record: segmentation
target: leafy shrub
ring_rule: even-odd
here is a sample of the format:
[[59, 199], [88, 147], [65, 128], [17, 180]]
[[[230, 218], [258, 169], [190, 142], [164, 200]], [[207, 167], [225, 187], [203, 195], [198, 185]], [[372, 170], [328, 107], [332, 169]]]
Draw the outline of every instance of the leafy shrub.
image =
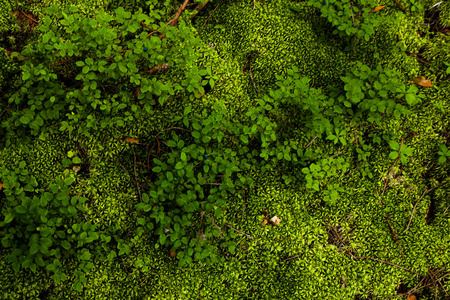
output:
[[439, 156], [440, 156], [438, 161], [440, 162], [438, 163], [444, 164], [447, 160], [449, 156], [450, 158], [450, 150], [444, 144], [440, 144], [439, 146], [441, 151], [438, 151]]
[[[38, 135], [45, 122], [56, 120], [61, 124], [60, 130], [72, 131], [77, 127], [79, 133], [90, 135], [89, 131], [110, 126], [123, 126], [144, 113], [150, 113], [155, 103], [155, 96], [161, 106], [177, 92], [182, 92], [186, 89], [194, 97], [200, 98], [200, 93], [204, 92], [199, 72], [194, 63], [196, 56], [194, 49], [201, 41], [194, 37], [189, 28], [180, 23], [178, 28], [162, 24], [160, 28], [151, 22], [161, 18], [158, 10], [152, 11], [149, 16], [139, 11], [133, 14], [125, 11], [121, 7], [115, 10], [114, 17], [100, 10], [94, 19], [79, 14], [74, 6], [62, 11], [55, 4], [45, 11], [48, 13], [39, 29], [43, 34], [41, 40], [34, 45], [28, 46], [20, 55], [21, 60], [27, 57], [22, 67], [23, 72], [22, 77], [23, 83], [19, 91], [8, 102], [15, 103], [18, 108], [2, 126], [10, 129], [8, 136], [16, 135], [19, 128], [25, 137], [25, 128], [30, 128], [32, 134]], [[186, 80], [178, 82], [164, 82], [152, 74], [173, 66], [182, 73], [185, 69]], [[147, 30], [151, 26], [166, 37], [162, 40], [158, 36], [150, 34]], [[81, 122], [86, 122], [85, 126], [76, 126]]]
[[[324, 112], [329, 108], [328, 101], [328, 97], [322, 93], [322, 91], [309, 86], [310, 79], [305, 76], [300, 77], [299, 71], [297, 67], [293, 65], [292, 69], [287, 70], [288, 77], [284, 78], [280, 75], [276, 75], [277, 80], [276, 85], [281, 88], [269, 92], [270, 97], [266, 96], [263, 100], [273, 103], [272, 105], [261, 103], [261, 106], [267, 109], [272, 109], [273, 104], [274, 109], [273, 114], [278, 115], [279, 111], [282, 107], [278, 108], [278, 106], [283, 104], [289, 106], [299, 109], [303, 111], [296, 119], [304, 123], [305, 127], [307, 128], [306, 133], [308, 137], [312, 137], [317, 134], [320, 138], [324, 132], [330, 132], [334, 127], [329, 120]], [[273, 132], [270, 139], [275, 140]], [[286, 110], [290, 107], [284, 107]]]
[[321, 191], [321, 187], [323, 187], [322, 192], [324, 196], [323, 200], [331, 205], [335, 205], [337, 201], [340, 192], [344, 191], [343, 190], [339, 183], [330, 183], [331, 179], [336, 178], [336, 179], [347, 171], [349, 164], [344, 162], [344, 158], [338, 158], [336, 159], [331, 158], [320, 160], [317, 164], [313, 163], [308, 167], [301, 170], [305, 174], [306, 184], [306, 188], [309, 190]]
[[378, 4], [378, 2], [374, 0], [360, 0], [356, 1], [344, 0], [331, 0], [325, 1], [309, 0], [307, 4], [320, 9], [321, 16], [328, 19], [327, 20], [338, 28], [333, 31], [333, 34], [337, 34], [341, 37], [351, 36], [355, 36], [359, 38], [363, 38], [367, 41], [369, 41], [371, 35], [373, 35], [377, 26], [383, 22], [389, 22], [391, 19], [385, 16], [381, 16], [376, 12], [371, 12]]
[[[75, 256], [79, 261], [78, 270], [79, 275], [75, 283], [77, 289], [81, 289], [81, 284], [86, 281], [84, 274], [89, 272], [94, 265], [90, 262], [91, 254], [87, 246], [100, 238], [95, 225], [88, 221], [80, 221], [80, 214], [85, 211], [84, 202], [88, 199], [75, 195], [71, 197], [69, 193], [69, 186], [74, 183], [75, 178], [70, 175], [64, 179], [57, 178], [55, 184], [50, 184], [50, 191], [40, 192], [36, 178], [30, 176], [27, 170], [25, 161], [21, 161], [17, 169], [12, 170], [2, 167], [1, 180], [6, 198], [6, 203], [2, 208], [3, 219], [0, 223], [0, 234], [2, 246], [6, 248], [11, 248], [11, 252], [6, 258], [16, 272], [22, 269], [29, 269], [35, 273], [38, 267], [45, 267], [47, 271], [54, 272], [53, 277], [57, 283], [66, 279], [67, 275], [63, 271], [61, 261]], [[110, 239], [107, 235], [101, 234], [102, 241]]]
[[404, 115], [411, 114], [405, 105], [412, 106], [418, 103], [425, 97], [423, 93], [416, 93], [420, 90], [414, 85], [408, 87], [401, 80], [400, 73], [387, 67], [377, 66], [376, 70], [371, 70], [369, 67], [358, 62], [352, 73], [347, 73], [345, 77], [340, 78], [345, 83], [344, 90], [346, 91], [345, 96], [332, 92], [329, 97], [336, 99], [336, 105], [343, 105], [342, 110], [347, 114], [351, 116], [353, 124], [360, 124], [361, 120], [366, 120], [371, 123], [381, 124], [382, 114], [388, 116], [392, 115], [397, 119]]
[[[191, 263], [195, 260], [204, 262], [208, 265], [219, 260], [216, 246], [206, 244], [205, 240], [221, 235], [226, 241], [222, 243], [222, 247], [227, 247], [230, 252], [234, 252], [235, 242], [231, 241], [229, 235], [217, 225], [222, 216], [229, 192], [233, 192], [235, 186], [231, 177], [234, 172], [240, 171], [236, 152], [226, 146], [228, 139], [225, 133], [233, 128], [232, 124], [224, 119], [226, 110], [216, 103], [214, 110], [209, 113], [205, 110], [201, 114], [192, 114], [190, 106], [186, 107], [183, 116], [175, 117], [175, 121], [182, 121], [189, 131], [194, 143], [188, 144], [190, 137], [183, 138], [172, 131], [170, 137], [163, 142], [168, 147], [168, 153], [159, 158], [153, 158], [154, 167], [152, 169], [157, 179], [149, 184], [150, 192], [142, 194], [142, 202], [136, 205], [136, 209], [144, 213], [144, 217], [138, 218], [139, 226], [137, 232], [138, 236], [142, 235], [144, 231], [155, 229], [154, 233], [159, 237], [159, 244], [171, 247], [171, 251], [178, 251], [179, 266]], [[202, 234], [198, 235], [189, 232], [193, 224], [194, 214], [201, 214], [205, 221], [205, 228], [201, 229]], [[231, 237], [235, 237], [235, 233], [231, 233]]]

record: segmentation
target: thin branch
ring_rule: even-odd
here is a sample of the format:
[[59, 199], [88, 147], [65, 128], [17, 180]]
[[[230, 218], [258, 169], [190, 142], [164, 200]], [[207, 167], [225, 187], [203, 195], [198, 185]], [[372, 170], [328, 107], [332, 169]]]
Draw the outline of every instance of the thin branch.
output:
[[293, 259], [301, 256], [301, 254], [298, 255], [284, 259], [279, 262], [284, 261], [285, 261]]
[[412, 270], [390, 262], [375, 258], [364, 256], [360, 256], [356, 258], [362, 259], [360, 258], [373, 260], [379, 262], [380, 262], [394, 266], [407, 271], [414, 274], [421, 276], [423, 276], [423, 275]]
[[388, 173], [387, 176], [383, 190], [382, 195], [383, 195], [387, 186], [387, 184], [389, 180], [389, 175], [393, 169], [400, 156], [401, 151], [403, 143], [403, 138], [402, 138], [398, 152], [398, 155], [394, 162], [394, 163], [391, 168], [390, 168]]
[[360, 162], [351, 172], [342, 178], [343, 179], [344, 179], [350, 175], [355, 171], [357, 170], [357, 169], [361, 164]]
[[331, 226], [335, 232], [338, 238], [342, 244], [344, 248], [350, 256], [352, 256], [353, 259], [358, 260], [351, 252], [352, 251], [348, 250], [346, 246], [345, 245], [345, 244], [339, 235], [339, 234], [334, 226]]
[[5, 113], [11, 104], [12, 102], [8, 104], [4, 110], [0, 113], [0, 117]]
[[146, 281], [148, 281], [146, 280], [150, 277], [145, 278], [142, 282], [141, 280], [141, 283], [138, 285], [140, 286]]
[[389, 216], [385, 213], [385, 217], [387, 221], [394, 238], [399, 246], [400, 250], [401, 250], [402, 258], [405, 259], [404, 254], [402, 248], [402, 247], [398, 238], [398, 236], [392, 226], [390, 222]]
[[246, 190], [244, 187], [244, 206], [241, 219], [243, 220], [245, 210], [246, 206], [245, 199], [246, 199], [245, 194], [246, 194]]
[[191, 132], [193, 131], [186, 129], [178, 127], [171, 127], [166, 129], [165, 129], [156, 134], [155, 137], [156, 137], [162, 133], [168, 130], [173, 129], [177, 129], [186, 131]]
[[418, 204], [424, 196], [425, 194], [429, 192], [426, 188], [425, 190], [420, 198], [416, 203], [414, 206], [413, 211], [412, 211], [410, 219], [406, 229], [404, 232], [408, 231], [410, 225], [416, 208]]
[[333, 155], [334, 156], [332, 156], [329, 158], [333, 158], [341, 154], [348, 149], [346, 148], [344, 149], [338, 153]]
[[317, 133], [315, 136], [308, 144], [305, 148], [306, 149], [311, 145], [318, 136]]
[[175, 17], [170, 21], [165, 25], [173, 26], [176, 26], [178, 20], [181, 15], [181, 14], [185, 9], [187, 5], [189, 2], [189, 0], [185, 0], [185, 1], [179, 8], [176, 13]]
[[251, 236], [243, 232], [237, 230], [230, 226], [231, 225], [226, 224], [226, 226], [241, 234], [245, 235], [254, 240], [255, 239]]
[[402, 11], [406, 14], [408, 13], [408, 11], [402, 7], [402, 6], [397, 0], [393, 0]]
[[196, 10], [196, 13], [192, 15], [191, 15], [190, 19], [193, 19], [200, 11], [201, 10], [207, 5], [210, 0], [207, 0], [205, 1], [200, 4], [198, 4], [194, 10], [195, 12]]
[[136, 157], [134, 149], [134, 146], [130, 147], [132, 148], [134, 159], [134, 170], [135, 180], [137, 184], [139, 196], [140, 202], [142, 202], [142, 198], [140, 189], [139, 184], [137, 177], [136, 168]]
[[215, 11], [219, 5], [218, 3], [217, 5], [213, 11], [208, 17], [200, 29], [199, 32], [200, 33], [203, 28], [204, 27], [211, 16]]
[[148, 73], [153, 74], [158, 72], [162, 72], [168, 70], [170, 67], [171, 66], [167, 63], [161, 65], [157, 65], [145, 71], [141, 71], [140, 73]]

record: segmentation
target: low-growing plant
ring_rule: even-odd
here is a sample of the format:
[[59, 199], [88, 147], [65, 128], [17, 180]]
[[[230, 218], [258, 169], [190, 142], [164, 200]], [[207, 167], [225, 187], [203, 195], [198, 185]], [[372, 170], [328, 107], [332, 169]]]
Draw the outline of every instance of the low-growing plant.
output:
[[390, 140], [389, 143], [390, 147], [395, 151], [390, 152], [389, 154], [389, 158], [392, 159], [396, 159], [400, 156], [400, 161], [404, 164], [406, 164], [408, 156], [412, 156], [413, 152], [413, 149], [403, 144], [403, 139], [400, 145], [397, 141]]
[[439, 160], [438, 160], [440, 164], [444, 164], [450, 156], [450, 149], [448, 149], [446, 145], [442, 144], [439, 145], [440, 151], [438, 151], [439, 156]]
[[[79, 13], [76, 6], [61, 11], [56, 4], [46, 9], [47, 14], [39, 28], [43, 35], [39, 41], [25, 48], [19, 56], [23, 63], [22, 85], [19, 91], [10, 98], [9, 102], [16, 104], [16, 109], [10, 108], [11, 116], [2, 126], [9, 129], [7, 136], [15, 138], [21, 131], [23, 137], [28, 127], [33, 135], [38, 135], [45, 123], [54, 120], [60, 125], [60, 130], [77, 131], [89, 136], [91, 131], [110, 126], [122, 126], [143, 114], [151, 112], [157, 100], [161, 106], [172, 96], [185, 91], [193, 98], [199, 98], [204, 92], [201, 75], [204, 70], [198, 70], [194, 62], [197, 57], [194, 50], [200, 44], [200, 40], [194, 37], [189, 28], [181, 24], [177, 27], [151, 24], [160, 18], [160, 12], [156, 10], [147, 15], [139, 11], [132, 14], [119, 7], [112, 16], [102, 10], [92, 19]], [[159, 78], [156, 73], [166, 70], [173, 67], [187, 78], [178, 82], [165, 81]], [[208, 83], [214, 84], [209, 70], [203, 72], [210, 77]], [[160, 32], [160, 36], [152, 35], [156, 31]]]
[[[158, 237], [159, 244], [166, 247], [171, 247], [171, 251], [177, 252], [180, 267], [195, 261], [202, 261], [208, 265], [220, 260], [217, 254], [217, 247], [205, 241], [209, 239], [220, 236], [227, 241], [220, 245], [228, 247], [228, 251], [234, 252], [235, 242], [231, 241], [225, 230], [218, 226], [219, 222], [223, 217], [223, 212], [226, 206], [228, 194], [234, 191], [235, 185], [232, 179], [232, 174], [240, 170], [236, 152], [226, 146], [229, 140], [225, 132], [232, 131], [233, 125], [225, 119], [226, 109], [217, 104], [209, 114], [205, 109], [201, 114], [192, 114], [190, 105], [185, 108], [183, 116], [176, 117], [174, 121], [182, 121], [191, 137], [183, 137], [175, 133], [176, 127], [166, 133], [171, 135], [163, 141], [167, 147], [168, 153], [158, 158], [154, 158], [152, 171], [156, 176], [156, 180], [149, 184], [150, 192], [142, 194], [142, 201], [136, 205], [137, 210], [145, 215], [136, 219], [140, 225], [137, 229], [137, 236], [141, 235], [146, 231], [153, 231]], [[191, 231], [194, 215], [200, 215], [205, 222], [199, 233]], [[194, 143], [188, 144], [192, 137]]]
[[343, 190], [339, 183], [331, 183], [331, 180], [338, 178], [347, 171], [349, 164], [345, 162], [343, 158], [331, 158], [320, 160], [317, 164], [313, 163], [308, 167], [303, 168], [302, 171], [305, 175], [306, 183], [306, 189], [318, 192], [322, 190], [323, 196], [324, 194], [323, 200], [327, 203], [334, 205], [336, 204], [340, 192], [344, 191]]
[[353, 124], [360, 124], [363, 120], [380, 125], [383, 117], [391, 115], [398, 119], [403, 115], [408, 115], [410, 112], [405, 105], [412, 106], [420, 103], [421, 99], [425, 97], [423, 93], [418, 93], [419, 89], [415, 85], [411, 85], [407, 88], [406, 84], [400, 81], [401, 74], [387, 67], [377, 66], [376, 70], [371, 70], [369, 67], [358, 62], [352, 73], [347, 73], [345, 77], [340, 78], [345, 83], [344, 90], [346, 91], [345, 95], [338, 95], [338, 93], [332, 92], [329, 97], [337, 100], [335, 104], [343, 105], [342, 110], [347, 114], [351, 116]]
[[344, 0], [330, 0], [324, 1], [310, 0], [306, 3], [319, 9], [320, 8], [321, 16], [327, 19], [333, 25], [337, 27], [333, 32], [333, 34], [338, 34], [340, 37], [353, 36], [369, 41], [371, 35], [375, 34], [375, 29], [381, 22], [388, 22], [392, 19], [385, 16], [381, 16], [378, 11], [374, 11], [378, 5], [378, 1], [372, 0], [360, 0], [356, 1]]
[[[1, 180], [6, 198], [6, 203], [2, 208], [3, 219], [0, 223], [0, 234], [2, 246], [11, 249], [11, 253], [6, 258], [16, 273], [23, 269], [30, 269], [33, 273], [40, 267], [54, 273], [53, 278], [57, 283], [68, 278], [62, 265], [62, 261], [68, 258], [75, 257], [79, 260], [78, 270], [83, 270], [77, 277], [75, 284], [78, 290], [86, 280], [84, 274], [89, 272], [93, 265], [90, 261], [91, 254], [87, 246], [100, 238], [95, 225], [88, 221], [81, 221], [81, 214], [85, 211], [84, 202], [88, 199], [76, 195], [70, 196], [69, 186], [74, 183], [75, 179], [71, 174], [63, 179], [57, 178], [54, 184], [49, 185], [49, 191], [39, 192], [37, 180], [27, 172], [25, 161], [21, 161], [17, 169], [10, 170], [3, 166], [1, 173]], [[107, 239], [107, 235], [102, 234], [102, 240]]]

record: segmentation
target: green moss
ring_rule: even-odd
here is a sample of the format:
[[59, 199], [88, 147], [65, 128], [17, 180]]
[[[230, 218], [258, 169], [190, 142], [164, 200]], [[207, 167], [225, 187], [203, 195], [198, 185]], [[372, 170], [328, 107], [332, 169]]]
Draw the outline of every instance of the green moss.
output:
[[[416, 29], [428, 30], [427, 26], [414, 24], [423, 22], [423, 11], [419, 10], [404, 15], [394, 4], [379, 11], [382, 16], [396, 16], [395, 25], [377, 27], [369, 41], [361, 40], [345, 39], [333, 34], [334, 27], [312, 7], [283, 0], [269, 1], [250, 1], [222, 1], [209, 3], [192, 22], [202, 40], [195, 63], [202, 69], [210, 68], [218, 78], [214, 87], [201, 98], [189, 99], [189, 93], [179, 92], [169, 97], [164, 105], [153, 108], [151, 113], [141, 113], [124, 127], [114, 126], [93, 131], [89, 138], [77, 131], [87, 125], [87, 120], [80, 120], [72, 133], [59, 132], [59, 120], [48, 123], [40, 137], [35, 137], [25, 146], [18, 142], [0, 150], [0, 166], [14, 170], [19, 160], [26, 160], [29, 173], [38, 179], [37, 195], [48, 190], [55, 179], [71, 172], [77, 181], [70, 188], [70, 194], [86, 197], [86, 211], [76, 219], [89, 220], [98, 225], [99, 232], [114, 236], [110, 243], [93, 243], [90, 248], [94, 264], [81, 291], [74, 289], [78, 260], [74, 257], [61, 259], [69, 279], [56, 284], [44, 267], [34, 274], [27, 269], [16, 275], [5, 259], [0, 259], [0, 295], [6, 299], [103, 299], [237, 299], [383, 299], [397, 294], [399, 285], [404, 283], [409, 291], [435, 268], [442, 277], [449, 263], [449, 163], [438, 164], [438, 145], [448, 143], [449, 133], [450, 88], [445, 64], [450, 54], [448, 37], [442, 34], [420, 38]], [[138, 235], [138, 220], [146, 213], [135, 208], [140, 201], [135, 181], [151, 183], [152, 158], [157, 154], [156, 133], [171, 127], [193, 128], [173, 119], [190, 105], [194, 114], [206, 109], [204, 118], [219, 115], [213, 108], [216, 103], [228, 109], [223, 116], [233, 125], [218, 150], [234, 149], [238, 154], [241, 171], [232, 173], [235, 191], [229, 191], [223, 217], [215, 219], [223, 231], [237, 233], [235, 254], [222, 245], [223, 238], [209, 237], [205, 243], [218, 246], [218, 255], [226, 260], [208, 267], [199, 261], [178, 269], [178, 258], [171, 258], [169, 248], [160, 245], [153, 229]], [[292, 105], [280, 105], [280, 114], [273, 109], [258, 110], [259, 121], [246, 113], [277, 89], [277, 76], [289, 77], [287, 70], [297, 66], [299, 75], [311, 78], [310, 86], [327, 96], [332, 88], [342, 92], [344, 84], [341, 78], [356, 67], [359, 61], [373, 69], [380, 65], [400, 71], [402, 83], [422, 76], [432, 81], [433, 88], [418, 87], [427, 96], [420, 104], [410, 108], [411, 114], [399, 119], [383, 116], [380, 126], [351, 122], [351, 115], [339, 115], [347, 144], [329, 142], [325, 137], [313, 139], [303, 125], [308, 112]], [[93, 15], [100, 8], [150, 9], [150, 5], [157, 5], [166, 12], [160, 21], [168, 22], [182, 1], [142, 3], [135, 1], [70, 2], [87, 15]], [[327, 173], [318, 190], [308, 189], [302, 169], [335, 155], [350, 164], [349, 168]], [[259, 125], [265, 116], [276, 126], [267, 135], [276, 132], [278, 138], [264, 148], [259, 134], [244, 134], [243, 126]], [[389, 159], [389, 139], [413, 149], [413, 153], [404, 164]], [[10, 58], [0, 52], [0, 84], [17, 70]], [[156, 75], [163, 82], [182, 82], [187, 66]], [[312, 153], [297, 155], [298, 163], [276, 157], [291, 145]], [[196, 234], [203, 229], [206, 216], [200, 210], [192, 213], [190, 233]], [[43, 1], [38, 4], [20, 4], [42, 20], [45, 8], [53, 3]], [[70, 150], [82, 160], [79, 171], [61, 165]], [[170, 131], [158, 136], [161, 149], [158, 157], [167, 158], [171, 152], [164, 144], [174, 137]], [[324, 199], [332, 183], [343, 188], [334, 206]], [[118, 245], [123, 243], [130, 247], [130, 252], [110, 261], [106, 258], [111, 250], [119, 252]], [[280, 226], [260, 225], [264, 220], [263, 210], [281, 219]], [[363, 142], [372, 147], [366, 161], [359, 160], [357, 151]], [[422, 59], [430, 62], [428, 68], [415, 58], [407, 55], [402, 45], [413, 54], [424, 48]], [[426, 288], [417, 294], [422, 299], [434, 299], [434, 290]], [[447, 25], [447, 2], [441, 5], [441, 21]], [[179, 134], [187, 143], [195, 143], [192, 134], [184, 132]], [[13, 107], [1, 117], [2, 123], [20, 108]], [[5, 194], [0, 190], [0, 208], [7, 207]], [[260, 155], [263, 150], [273, 151], [266, 162]], [[249, 143], [241, 143], [233, 133], [248, 137]], [[124, 142], [123, 137], [137, 137], [140, 143]], [[177, 24], [190, 24], [189, 17], [184, 14]], [[0, 257], [5, 258], [11, 249], [0, 248]], [[427, 9], [432, 1], [416, 1]], [[374, 142], [371, 134], [379, 135], [380, 143]], [[412, 4], [407, 1], [404, 8], [411, 10]], [[240, 178], [247, 179], [251, 184], [240, 183]], [[140, 193], [151, 191], [141, 186]], [[388, 263], [360, 257], [371, 257]], [[56, 4], [68, 5], [67, 0]], [[5, 24], [6, 14], [0, 20]]]

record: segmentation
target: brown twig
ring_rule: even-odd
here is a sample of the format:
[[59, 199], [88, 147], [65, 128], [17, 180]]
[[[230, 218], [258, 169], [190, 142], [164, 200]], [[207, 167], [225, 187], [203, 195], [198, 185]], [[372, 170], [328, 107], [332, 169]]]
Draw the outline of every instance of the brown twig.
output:
[[393, 0], [402, 11], [406, 14], [408, 13], [408, 11], [402, 7], [402, 6], [397, 0]]
[[162, 133], [168, 130], [173, 129], [177, 129], [186, 131], [191, 132], [193, 131], [186, 129], [178, 127], [171, 127], [166, 129], [165, 129], [156, 134], [155, 137], [156, 137]]
[[147, 28], [147, 29], [152, 30], [152, 29], [148, 27], [148, 26], [144, 24], [144, 21], [141, 21], [141, 25]]
[[[135, 183], [136, 185], [140, 185], [139, 183], [135, 181], [124, 167], [120, 162], [121, 161], [118, 161], [114, 156], [114, 158], [119, 164], [122, 168], [127, 174], [134, 184]], [[141, 186], [145, 188], [147, 187], [143, 186]]]
[[201, 28], [200, 27], [199, 34], [203, 28], [204, 27], [211, 16], [215, 11], [219, 5], [218, 3], [217, 5], [213, 11], [208, 17], [205, 21]]
[[305, 148], [306, 149], [311, 145], [318, 136], [317, 133], [315, 136], [308, 144]]
[[161, 65], [157, 65], [145, 71], [141, 71], [141, 73], [148, 73], [153, 74], [158, 72], [162, 72], [168, 70], [170, 67], [171, 66], [167, 63]]
[[11, 104], [12, 102], [8, 104], [4, 110], [0, 113], [0, 117], [5, 113]]
[[394, 266], [412, 273], [420, 276], [424, 276], [423, 275], [412, 270], [401, 266], [390, 262], [379, 259], [366, 256], [359, 256], [356, 258], [363, 259], [368, 259], [380, 262]]
[[284, 259], [279, 262], [290, 260], [301, 256], [301, 254], [298, 255]]
[[383, 195], [387, 186], [387, 184], [389, 180], [389, 175], [394, 167], [400, 156], [400, 154], [402, 147], [403, 142], [403, 138], [402, 138], [398, 152], [398, 155], [388, 173], [387, 176], [383, 190], [382, 195]]
[[343, 241], [339, 235], [339, 234], [334, 226], [331, 226], [335, 232], [338, 238], [342, 244], [344, 248], [347, 252], [353, 259], [358, 260], [351, 252], [352, 251], [348, 250]]
[[338, 153], [333, 155], [334, 156], [332, 156], [329, 158], [333, 158], [341, 154], [348, 149], [346, 148], [344, 149]]
[[255, 239], [251, 236], [243, 232], [237, 230], [230, 226], [231, 225], [225, 224], [226, 226], [241, 234], [245, 235], [250, 238], [254, 240]]
[[412, 211], [410, 219], [406, 229], [404, 232], [408, 231], [410, 225], [416, 208], [418, 204], [424, 196], [424, 195], [430, 191], [432, 190], [429, 190], [425, 189], [425, 190], [420, 198], [416, 203], [414, 206], [413, 211]]
[[194, 11], [198, 11], [195, 14], [191, 15], [190, 19], [193, 19], [206, 5], [211, 0], [207, 0], [203, 2], [202, 3], [197, 5], [194, 10]]
[[142, 281], [141, 282], [139, 285], [140, 286], [146, 281], [148, 281], [146, 280], [150, 277], [147, 277]]
[[[173, 19], [166, 23], [166, 25], [171, 26], [176, 26], [178, 19], [179, 18], [186, 7], [189, 1], [190, 0], [185, 0], [185, 2], [181, 5], [177, 11], [175, 16]], [[158, 31], [161, 27], [153, 31], [146, 36], [142, 41], [146, 39]], [[159, 35], [160, 40], [161, 39], [165, 37], [165, 34], [163, 34]]]
[[167, 25], [172, 26], [176, 26], [178, 20], [181, 15], [181, 14], [185, 9], [187, 5], [189, 2], [189, 0], [185, 0], [185, 2], [181, 5], [177, 11], [175, 16], [172, 20], [167, 23]]
[[350, 175], [356, 170], [357, 170], [357, 169], [361, 164], [360, 162], [349, 174], [345, 175], [342, 179], [344, 179]]
[[129, 273], [127, 269], [125, 264], [124, 263], [122, 255], [121, 257], [122, 263], [124, 267], [126, 272]]
[[142, 198], [140, 189], [139, 184], [139, 182], [137, 178], [136, 167], [136, 157], [134, 149], [134, 146], [130, 147], [132, 148], [134, 159], [134, 168], [135, 182], [136, 180], [139, 196], [140, 202], [142, 202]]
[[252, 63], [252, 59], [255, 57], [251, 56], [253, 57], [250, 57], [249, 62], [249, 67], [250, 73], [249, 71], [250, 77], [251, 79], [254, 87], [258, 95], [259, 93], [259, 92], [255, 84], [252, 74], [252, 69], [251, 65]]
[[14, 0], [16, 5], [16, 8], [25, 16], [32, 21], [36, 23], [40, 23], [36, 20], [35, 20], [23, 12], [23, 11], [18, 4], [17, 0]]
[[245, 201], [246, 197], [245, 199], [246, 189], [244, 189], [244, 206], [241, 219], [243, 220], [245, 210], [246, 206]]
[[429, 62], [426, 61], [418, 57], [417, 54], [413, 53], [406, 49], [405, 52], [412, 57], [416, 58], [419, 61], [423, 63], [427, 66], [428, 66]]
[[390, 222], [389, 216], [385, 213], [385, 217], [387, 221], [394, 238], [398, 244], [402, 255], [402, 258], [405, 259], [404, 254], [402, 248], [402, 247], [398, 238], [398, 236], [395, 231], [395, 230], [392, 226]]
[[75, 56], [77, 57], [72, 57], [53, 64], [54, 66], [58, 66], [66, 63], [67, 62], [72, 61], [70, 60], [81, 58], [81, 56]]

